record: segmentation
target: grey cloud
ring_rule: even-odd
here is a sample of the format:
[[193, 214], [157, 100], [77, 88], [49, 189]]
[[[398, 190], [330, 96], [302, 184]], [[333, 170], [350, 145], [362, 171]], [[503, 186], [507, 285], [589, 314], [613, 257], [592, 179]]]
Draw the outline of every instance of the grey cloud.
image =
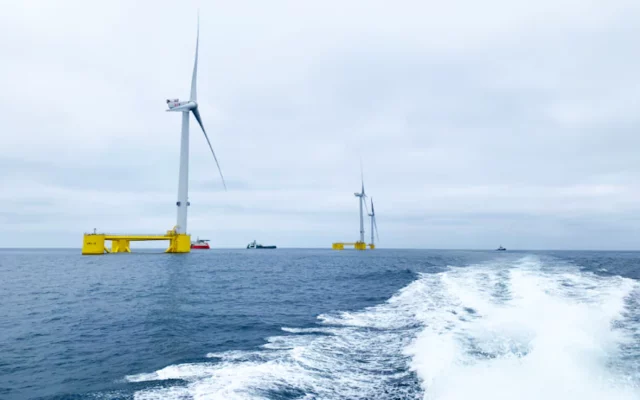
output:
[[[367, 190], [375, 198], [383, 247], [509, 247], [628, 248], [637, 243], [640, 190], [636, 181], [640, 166], [634, 150], [639, 147], [640, 86], [635, 82], [640, 60], [633, 47], [640, 11], [634, 1], [540, 1], [530, 4], [493, 0], [481, 3], [468, 1], [442, 3], [369, 1], [306, 3], [288, 1], [203, 4], [199, 92], [202, 115], [230, 187], [224, 193], [202, 135], [192, 124], [190, 229], [194, 235], [207, 236], [222, 246], [244, 245], [255, 234], [269, 237], [279, 245], [328, 247], [331, 241], [357, 236], [357, 204], [352, 194], [359, 186], [359, 158], [364, 161]], [[164, 111], [166, 97], [186, 97], [192, 64], [195, 2], [114, 2], [94, 4], [68, 0], [56, 3], [56, 20], [50, 18], [53, 6], [45, 2], [16, 2], [6, 5], [0, 19], [0, 33], [14, 40], [3, 41], [0, 77], [4, 93], [0, 98], [0, 199], [8, 206], [0, 217], [0, 237], [5, 245], [16, 246], [43, 238], [58, 246], [79, 246], [78, 234], [96, 225], [108, 229], [166, 230], [174, 224], [180, 121]]]

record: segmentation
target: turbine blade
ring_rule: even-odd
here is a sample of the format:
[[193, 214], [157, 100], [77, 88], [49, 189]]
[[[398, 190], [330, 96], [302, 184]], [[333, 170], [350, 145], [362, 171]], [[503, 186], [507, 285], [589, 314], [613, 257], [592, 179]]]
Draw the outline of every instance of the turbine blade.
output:
[[369, 213], [366, 201], [365, 202], [364, 196], [361, 200], [364, 204], [367, 215], [369, 215]]
[[360, 161], [361, 177], [361, 193], [364, 194], [365, 192], [364, 187], [363, 170], [362, 164], [362, 160], [360, 157]]
[[210, 149], [215, 161], [220, 174], [225, 191], [227, 190], [226, 183], [223, 175], [218, 161], [207, 134], [203, 125], [199, 111], [197, 107], [193, 109], [192, 110], [192, 111], [203, 132]]
[[380, 241], [378, 232], [377, 223], [374, 215], [373, 219], [374, 227], [376, 235], [376, 237], [379, 242], [379, 239]]
[[192, 77], [191, 88], [190, 101], [197, 101], [197, 74], [198, 58], [199, 36], [199, 10], [198, 12], [197, 35], [196, 46], [195, 59]]
[[371, 217], [373, 221], [374, 230], [376, 235], [377, 240], [379, 241], [379, 237], [376, 219], [375, 216], [375, 212], [374, 207], [373, 198], [371, 198]]

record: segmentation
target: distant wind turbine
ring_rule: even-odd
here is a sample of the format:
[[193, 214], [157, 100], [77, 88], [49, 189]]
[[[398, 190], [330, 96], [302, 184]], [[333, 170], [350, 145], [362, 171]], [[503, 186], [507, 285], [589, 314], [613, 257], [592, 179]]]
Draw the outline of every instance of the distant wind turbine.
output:
[[378, 229], [377, 226], [374, 207], [373, 198], [371, 198], [371, 213], [368, 214], [371, 219], [371, 240], [370, 244], [375, 245], [374, 238], [374, 232], [375, 230], [375, 235], [378, 241], [379, 241]]
[[367, 196], [365, 192], [363, 176], [362, 163], [361, 166], [361, 193], [354, 193], [354, 197], [355, 196], [359, 198], [359, 206], [360, 228], [360, 238], [359, 242], [364, 243], [364, 223], [363, 210], [363, 206], [366, 207], [366, 202], [365, 200]]

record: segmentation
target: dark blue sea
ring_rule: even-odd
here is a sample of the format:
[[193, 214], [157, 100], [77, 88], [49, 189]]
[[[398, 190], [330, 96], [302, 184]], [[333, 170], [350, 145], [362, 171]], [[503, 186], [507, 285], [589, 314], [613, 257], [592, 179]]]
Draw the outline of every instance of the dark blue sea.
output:
[[0, 399], [395, 399], [464, 400], [640, 399], [640, 252], [506, 252], [407, 250], [346, 251], [277, 249], [273, 250], [211, 250], [182, 255], [157, 254], [152, 252], [84, 257], [76, 250], [0, 250]]

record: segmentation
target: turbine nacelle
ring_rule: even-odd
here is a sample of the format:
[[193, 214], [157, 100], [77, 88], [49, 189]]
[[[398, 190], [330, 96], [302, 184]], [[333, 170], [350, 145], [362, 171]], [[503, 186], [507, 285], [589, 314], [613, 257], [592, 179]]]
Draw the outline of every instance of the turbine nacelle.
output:
[[169, 108], [165, 111], [177, 111], [175, 112], [181, 111], [183, 112], [192, 110], [198, 107], [196, 101], [182, 101], [182, 102], [178, 99], [167, 99], [166, 101]]

